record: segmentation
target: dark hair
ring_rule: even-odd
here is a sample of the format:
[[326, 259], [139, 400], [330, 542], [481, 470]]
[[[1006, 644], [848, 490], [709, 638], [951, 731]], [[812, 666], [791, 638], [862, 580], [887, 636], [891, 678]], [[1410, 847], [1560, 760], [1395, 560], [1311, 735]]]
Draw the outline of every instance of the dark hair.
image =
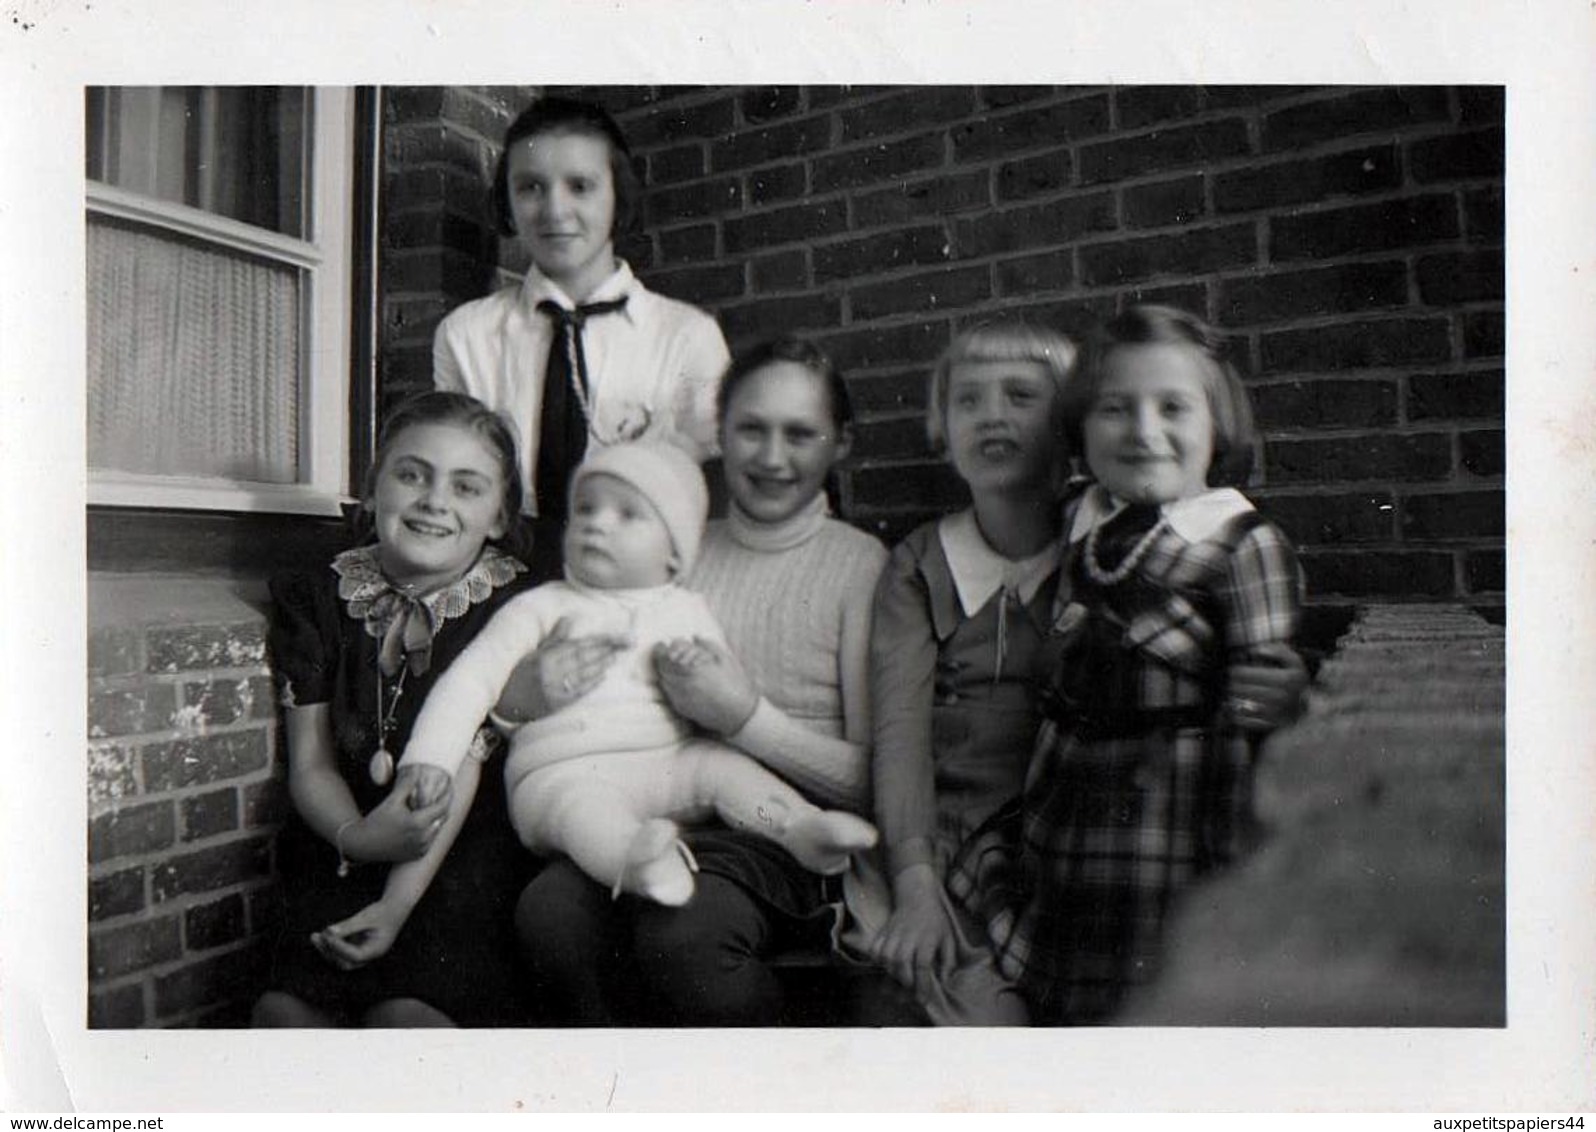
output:
[[596, 104], [550, 95], [534, 101], [515, 118], [506, 131], [496, 164], [491, 189], [491, 206], [501, 233], [509, 237], [516, 234], [508, 180], [510, 154], [514, 145], [534, 135], [546, 133], [567, 133], [594, 137], [607, 142], [615, 197], [615, 231], [626, 231], [637, 217], [642, 190], [641, 183], [632, 165], [631, 151], [624, 134], [610, 114]]
[[1066, 438], [1074, 451], [1083, 452], [1083, 424], [1105, 379], [1105, 363], [1112, 352], [1121, 346], [1171, 344], [1190, 347], [1206, 362], [1204, 388], [1214, 425], [1213, 454], [1206, 478], [1209, 486], [1244, 486], [1252, 469], [1256, 436], [1249, 399], [1221, 333], [1200, 318], [1176, 308], [1144, 303], [1130, 308], [1086, 334], [1077, 378], [1067, 383], [1061, 408]]
[[[724, 426], [731, 402], [738, 388], [755, 373], [772, 363], [787, 362], [802, 366], [821, 380], [827, 392], [830, 415], [839, 444], [847, 442], [854, 417], [852, 403], [844, 376], [824, 351], [809, 341], [792, 335], [786, 335], [760, 343], [741, 352], [734, 358], [723, 376], [717, 392], [717, 425]], [[834, 464], [825, 477], [824, 489], [833, 513], [842, 514], [842, 492]]]
[[722, 378], [717, 395], [717, 422], [724, 423], [733, 395], [737, 388], [752, 374], [770, 364], [783, 361], [801, 365], [821, 378], [826, 386], [832, 420], [839, 435], [853, 423], [853, 410], [851, 400], [844, 377], [825, 352], [807, 340], [789, 335], [765, 341], [739, 353], [732, 361]]
[[521, 557], [523, 489], [514, 427], [504, 415], [495, 412], [476, 398], [457, 392], [432, 390], [413, 395], [399, 404], [385, 420], [380, 432], [373, 458], [364, 478], [361, 495], [362, 506], [356, 510], [356, 533], [363, 542], [372, 537], [371, 514], [365, 505], [373, 498], [382, 467], [397, 439], [406, 431], [414, 426], [452, 424], [471, 430], [481, 437], [495, 454], [505, 491], [500, 515], [506, 534], [495, 541], [507, 551]]

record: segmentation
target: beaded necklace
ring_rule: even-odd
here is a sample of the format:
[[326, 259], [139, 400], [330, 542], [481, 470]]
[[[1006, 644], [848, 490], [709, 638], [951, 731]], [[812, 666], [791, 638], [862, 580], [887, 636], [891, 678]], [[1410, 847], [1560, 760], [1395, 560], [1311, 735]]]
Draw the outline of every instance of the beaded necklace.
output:
[[1167, 519], [1161, 515], [1157, 522], [1132, 546], [1118, 565], [1112, 570], [1105, 569], [1099, 564], [1097, 553], [1099, 535], [1106, 523], [1100, 523], [1092, 528], [1087, 537], [1083, 555], [1083, 564], [1088, 577], [1097, 584], [1106, 587], [1115, 585], [1126, 578], [1141, 562], [1167, 523]]

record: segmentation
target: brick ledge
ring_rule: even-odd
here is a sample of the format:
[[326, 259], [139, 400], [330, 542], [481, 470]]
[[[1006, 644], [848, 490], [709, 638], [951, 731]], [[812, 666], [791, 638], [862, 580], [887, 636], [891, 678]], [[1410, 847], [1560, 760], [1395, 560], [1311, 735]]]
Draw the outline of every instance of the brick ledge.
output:
[[175, 625], [230, 624], [263, 620], [268, 599], [264, 581], [163, 573], [137, 574], [89, 572], [87, 590], [87, 610], [90, 629], [171, 624]]

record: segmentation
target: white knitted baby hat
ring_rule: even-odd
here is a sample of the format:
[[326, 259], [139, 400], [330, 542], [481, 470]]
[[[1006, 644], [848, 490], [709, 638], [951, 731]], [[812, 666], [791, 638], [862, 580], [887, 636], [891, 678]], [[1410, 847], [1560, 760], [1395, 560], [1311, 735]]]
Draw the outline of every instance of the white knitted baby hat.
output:
[[708, 512], [708, 490], [701, 470], [696, 462], [682, 449], [667, 442], [641, 440], [591, 448], [571, 479], [572, 494], [585, 477], [600, 473], [615, 476], [632, 486], [652, 504], [664, 522], [681, 563], [678, 577], [690, 571], [698, 553]]

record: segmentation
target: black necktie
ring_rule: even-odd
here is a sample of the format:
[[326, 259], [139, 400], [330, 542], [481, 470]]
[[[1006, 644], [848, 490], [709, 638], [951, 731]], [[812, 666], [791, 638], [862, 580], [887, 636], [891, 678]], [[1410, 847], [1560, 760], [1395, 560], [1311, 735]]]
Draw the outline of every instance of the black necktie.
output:
[[[540, 301], [536, 309], [549, 317], [554, 327], [544, 379], [535, 476], [538, 514], [542, 517], [564, 517], [567, 507], [566, 493], [570, 475], [585, 453], [589, 422], [582, 403], [590, 394], [582, 331], [588, 317], [622, 310], [627, 302], [625, 295], [615, 300], [585, 304], [569, 310], [548, 299]], [[573, 393], [573, 385], [580, 390], [580, 396]]]
[[1114, 570], [1144, 535], [1158, 523], [1162, 508], [1152, 504], [1131, 504], [1103, 525], [1097, 541], [1097, 563], [1104, 570]]

